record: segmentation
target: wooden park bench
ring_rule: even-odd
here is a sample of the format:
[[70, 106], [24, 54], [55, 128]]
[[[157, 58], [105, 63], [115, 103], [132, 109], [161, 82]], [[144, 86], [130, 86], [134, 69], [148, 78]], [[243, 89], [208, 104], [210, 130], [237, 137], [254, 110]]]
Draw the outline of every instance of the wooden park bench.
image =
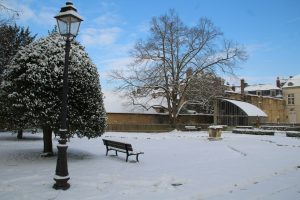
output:
[[138, 158], [140, 154], [144, 154], [144, 152], [134, 152], [131, 144], [115, 141], [104, 139], [103, 138], [103, 142], [106, 147], [106, 156], [108, 155], [108, 151], [113, 150], [115, 151], [116, 156], [118, 156], [118, 152], [126, 153], [126, 162], [128, 161], [128, 157], [134, 155], [136, 156], [136, 161], [139, 162]]

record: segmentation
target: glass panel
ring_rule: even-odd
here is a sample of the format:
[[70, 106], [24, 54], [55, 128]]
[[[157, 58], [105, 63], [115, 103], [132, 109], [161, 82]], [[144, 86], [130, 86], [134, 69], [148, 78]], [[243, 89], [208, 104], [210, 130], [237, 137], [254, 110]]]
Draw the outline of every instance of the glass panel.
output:
[[57, 19], [57, 22], [60, 34], [63, 36], [68, 36], [66, 37], [72, 36], [76, 36], [78, 33], [79, 28], [80, 24], [81, 21], [80, 21], [76, 18], [69, 15], [70, 16], [59, 17], [61, 18]]
[[62, 35], [64, 35], [68, 33], [68, 25], [65, 21], [59, 20], [57, 20], [58, 27], [59, 29], [59, 33]]
[[77, 22], [72, 22], [70, 27], [70, 31], [71, 35], [76, 36], [78, 32], [79, 28], [80, 22], [76, 21]]

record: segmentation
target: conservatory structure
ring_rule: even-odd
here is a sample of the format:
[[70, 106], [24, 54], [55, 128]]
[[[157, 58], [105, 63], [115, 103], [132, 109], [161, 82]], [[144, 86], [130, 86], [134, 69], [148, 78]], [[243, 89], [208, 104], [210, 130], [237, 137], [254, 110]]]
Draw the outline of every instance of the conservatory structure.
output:
[[214, 124], [222, 125], [235, 126], [239, 126], [258, 125], [258, 124], [266, 122], [267, 118], [267, 114], [255, 105], [246, 102], [228, 99], [221, 99], [221, 98], [215, 100], [214, 111]]

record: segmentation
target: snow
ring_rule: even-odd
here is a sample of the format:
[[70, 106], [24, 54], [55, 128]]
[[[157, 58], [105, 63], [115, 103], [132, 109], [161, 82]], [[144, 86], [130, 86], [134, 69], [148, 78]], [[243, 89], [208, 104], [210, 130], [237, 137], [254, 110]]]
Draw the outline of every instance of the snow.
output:
[[300, 86], [300, 74], [298, 75], [297, 75], [287, 80], [287, 81], [283, 86], [282, 88], [298, 87]]
[[[118, 93], [110, 91], [103, 91], [104, 97], [104, 105], [106, 112], [111, 113], [130, 113], [149, 114], [159, 114], [154, 110], [156, 109], [151, 108], [148, 110], [145, 109], [139, 106], [135, 106], [125, 97]], [[146, 106], [147, 105], [149, 104], [154, 105], [161, 105], [161, 98], [157, 98], [156, 101], [147, 102]]]
[[[71, 200], [75, 199], [102, 200], [110, 199], [117, 200], [151, 200], [155, 199], [172, 200], [193, 200], [260, 199], [267, 200], [300, 199], [300, 156], [300, 138], [289, 138], [280, 132], [276, 132], [275, 136], [261, 136], [233, 134], [229, 132], [222, 132], [222, 140], [214, 141], [209, 141], [207, 131], [195, 132], [182, 132], [176, 131], [168, 133], [118, 133], [110, 132], [103, 134], [103, 138], [131, 143], [134, 149], [145, 152], [140, 158], [140, 163], [135, 163], [134, 157], [130, 157], [130, 162], [125, 163], [125, 155], [119, 152], [119, 157], [114, 156], [112, 151], [109, 156], [105, 156], [106, 151], [101, 138], [91, 139], [72, 138], [69, 143], [68, 154], [68, 164], [71, 188], [65, 191], [52, 189], [54, 182], [53, 178], [56, 164], [56, 157], [44, 158], [40, 157], [43, 144], [42, 135], [38, 133], [34, 135], [25, 132], [23, 140], [17, 140], [15, 135], [8, 133], [0, 133], [0, 200], [23, 200], [40, 199]], [[55, 146], [58, 141], [54, 140]]]
[[252, 104], [245, 102], [235, 100], [223, 99], [223, 101], [227, 101], [232, 103], [233, 104], [234, 104], [240, 108], [249, 116], [258, 116], [267, 117], [267, 114], [259, 108]]
[[215, 129], [222, 129], [224, 127], [221, 125], [211, 125], [213, 126], [209, 126], [208, 128]]
[[245, 87], [245, 89], [243, 90], [248, 91], [256, 91], [271, 90], [279, 90], [281, 89], [276, 86], [269, 84], [255, 84], [257, 85], [252, 85]]

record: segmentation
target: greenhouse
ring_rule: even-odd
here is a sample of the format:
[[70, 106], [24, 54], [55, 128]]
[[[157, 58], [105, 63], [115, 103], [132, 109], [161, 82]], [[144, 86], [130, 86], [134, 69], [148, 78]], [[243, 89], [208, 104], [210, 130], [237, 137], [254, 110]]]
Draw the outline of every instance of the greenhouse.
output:
[[267, 114], [255, 105], [245, 102], [235, 100], [225, 99], [217, 99], [215, 103], [214, 122], [215, 124], [219, 124], [231, 126], [244, 125], [256, 125], [260, 123], [266, 122], [267, 116]]

